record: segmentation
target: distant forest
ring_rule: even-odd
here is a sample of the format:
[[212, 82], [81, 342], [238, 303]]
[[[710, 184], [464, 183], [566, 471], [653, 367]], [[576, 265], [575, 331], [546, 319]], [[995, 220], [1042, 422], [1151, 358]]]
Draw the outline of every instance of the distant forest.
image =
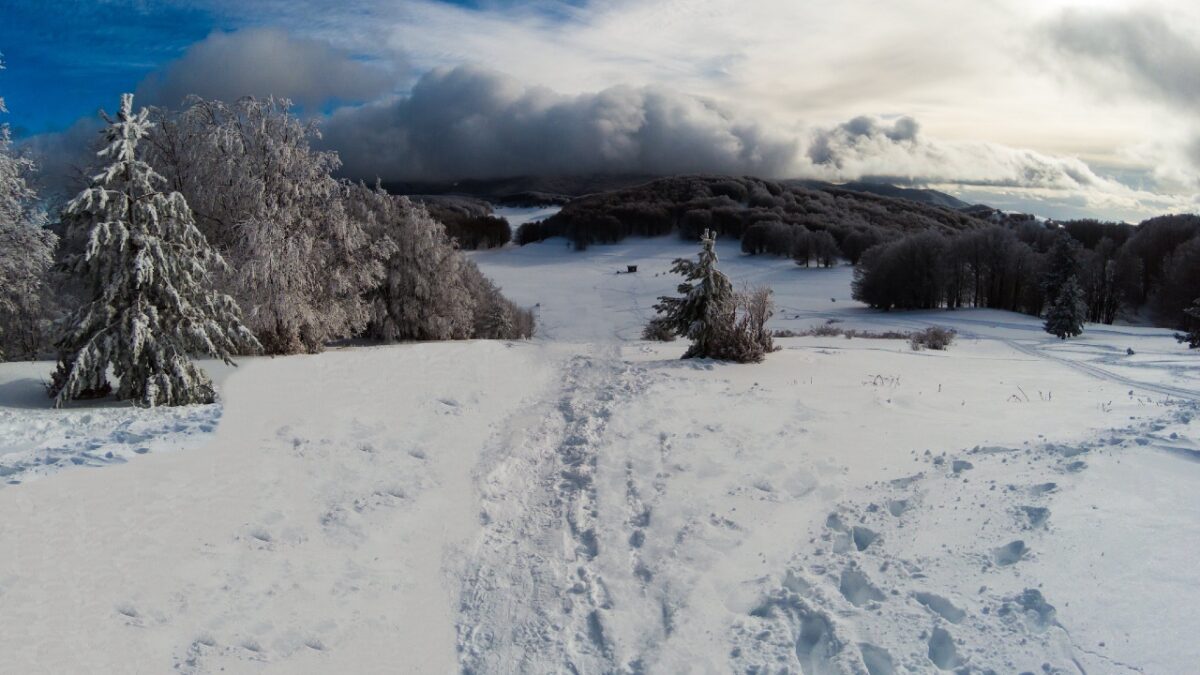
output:
[[[743, 253], [793, 257], [799, 265], [831, 266], [844, 259], [855, 266], [854, 296], [879, 310], [984, 307], [1041, 315], [1048, 304], [1043, 281], [1047, 277], [1049, 252], [1059, 235], [1071, 236], [1072, 270], [1084, 292], [1088, 321], [1112, 324], [1119, 316], [1143, 316], [1170, 328], [1189, 329], [1196, 320], [1187, 310], [1200, 295], [1200, 215], [1162, 216], [1134, 225], [1086, 220], [1054, 222], [979, 206], [952, 208], [953, 199], [939, 193], [925, 203], [831, 186], [797, 182], [781, 183], [752, 178], [679, 176], [571, 200], [558, 214], [542, 222], [524, 224], [513, 237], [519, 245], [565, 236], [580, 251], [594, 244], [616, 243], [629, 236], [660, 236], [674, 233], [692, 241], [707, 229], [740, 242]], [[926, 197], [915, 190], [904, 195]]]

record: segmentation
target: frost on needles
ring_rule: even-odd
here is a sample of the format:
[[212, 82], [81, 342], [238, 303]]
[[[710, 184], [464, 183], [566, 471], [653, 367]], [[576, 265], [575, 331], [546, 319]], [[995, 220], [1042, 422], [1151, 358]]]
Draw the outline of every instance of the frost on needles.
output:
[[67, 318], [57, 343], [60, 359], [49, 390], [59, 406], [72, 399], [103, 395], [110, 391], [109, 369], [119, 378], [116, 396], [146, 406], [212, 403], [216, 397], [210, 377], [190, 362], [193, 354], [204, 354], [232, 364], [230, 353], [258, 350], [258, 342], [241, 322], [239, 308], [229, 296], [217, 293], [208, 285], [209, 273], [225, 265], [195, 225], [192, 213], [181, 193], [160, 191], [165, 180], [138, 156], [138, 143], [151, 129], [146, 109], [133, 113], [133, 94], [124, 94], [116, 119], [106, 116], [105, 147], [98, 155], [111, 163], [66, 207], [64, 215], [74, 228], [87, 232], [84, 251], [67, 262], [68, 268], [82, 279], [91, 299]]

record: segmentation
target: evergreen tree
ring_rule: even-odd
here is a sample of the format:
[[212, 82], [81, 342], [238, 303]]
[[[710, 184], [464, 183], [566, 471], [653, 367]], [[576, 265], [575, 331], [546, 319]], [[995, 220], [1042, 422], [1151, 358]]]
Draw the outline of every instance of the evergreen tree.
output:
[[1190, 318], [1191, 328], [1186, 334], [1180, 334], [1176, 336], [1179, 341], [1188, 343], [1189, 347], [1193, 349], [1200, 348], [1200, 298], [1197, 298], [1191, 307], [1185, 310], [1185, 314]]
[[1048, 305], [1053, 306], [1059, 297], [1061, 289], [1069, 279], [1075, 278], [1078, 283], [1079, 271], [1079, 264], [1077, 252], [1078, 245], [1068, 232], [1063, 230], [1058, 233], [1050, 250], [1046, 268], [1046, 272], [1042, 280], [1043, 291]]
[[124, 94], [117, 118], [106, 117], [105, 147], [99, 155], [111, 162], [66, 208], [64, 215], [76, 227], [88, 230], [85, 251], [66, 263], [87, 285], [91, 299], [67, 318], [58, 342], [59, 362], [50, 387], [58, 407], [70, 399], [107, 394], [109, 368], [120, 379], [116, 396], [146, 406], [209, 403], [216, 397], [211, 380], [189, 360], [192, 354], [205, 354], [232, 364], [230, 352], [256, 350], [259, 343], [241, 323], [235, 301], [206, 287], [209, 273], [225, 265], [194, 224], [192, 212], [180, 193], [159, 191], [165, 180], [138, 156], [138, 145], [151, 129], [146, 109], [134, 114], [132, 94]]
[[[34, 207], [36, 194], [27, 184], [25, 177], [34, 167], [31, 161], [12, 152], [10, 132], [7, 124], [0, 124], [0, 341], [0, 361], [5, 358], [3, 344], [15, 341], [17, 336], [12, 334], [14, 327], [28, 318], [39, 318], [42, 303], [45, 274], [51, 266], [56, 237], [44, 227], [44, 215]], [[0, 113], [7, 112], [3, 98], [0, 98]]]
[[686, 279], [677, 288], [682, 297], [661, 296], [655, 307], [662, 319], [676, 334], [693, 342], [682, 358], [722, 358], [725, 344], [733, 330], [736, 317], [736, 300], [734, 290], [728, 278], [716, 268], [718, 260], [715, 250], [715, 234], [706, 229], [701, 238], [701, 251], [697, 261], [678, 259], [674, 261], [671, 272], [683, 275]]
[[1083, 323], [1086, 312], [1086, 306], [1083, 290], [1074, 276], [1067, 278], [1060, 288], [1058, 296], [1047, 311], [1044, 327], [1046, 331], [1064, 340], [1070, 337], [1075, 337], [1083, 333]]

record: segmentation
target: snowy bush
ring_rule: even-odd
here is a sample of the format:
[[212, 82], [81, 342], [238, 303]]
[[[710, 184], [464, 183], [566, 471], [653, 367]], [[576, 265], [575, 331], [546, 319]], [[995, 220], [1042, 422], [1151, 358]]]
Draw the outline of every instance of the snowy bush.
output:
[[910, 334], [910, 345], [915, 352], [922, 349], [945, 350], [952, 344], [956, 336], [955, 330], [937, 326], [932, 326]]
[[190, 361], [191, 354], [204, 354], [230, 362], [230, 353], [254, 351], [259, 344], [240, 321], [238, 307], [230, 297], [213, 291], [208, 285], [209, 274], [225, 264], [195, 225], [191, 211], [181, 193], [163, 191], [164, 179], [139, 157], [139, 143], [151, 130], [146, 109], [134, 114], [132, 94], [123, 95], [119, 112], [104, 132], [107, 145], [100, 155], [112, 163], [92, 179], [92, 184], [67, 205], [64, 215], [73, 228], [87, 232], [85, 251], [67, 262], [72, 271], [82, 279], [89, 293], [87, 302], [66, 318], [58, 341], [59, 361], [49, 390], [59, 406], [72, 399], [103, 395], [110, 390], [108, 379], [110, 368], [119, 380], [117, 396], [146, 406], [209, 403], [216, 397], [211, 380]]
[[[29, 159], [14, 154], [8, 125], [0, 123], [0, 359], [18, 356], [34, 359], [41, 348], [49, 296], [46, 290], [45, 277], [52, 263], [57, 238], [44, 227], [44, 214], [35, 208], [36, 193], [27, 185], [26, 176], [35, 168]], [[0, 97], [0, 113], [6, 112], [4, 100]]]

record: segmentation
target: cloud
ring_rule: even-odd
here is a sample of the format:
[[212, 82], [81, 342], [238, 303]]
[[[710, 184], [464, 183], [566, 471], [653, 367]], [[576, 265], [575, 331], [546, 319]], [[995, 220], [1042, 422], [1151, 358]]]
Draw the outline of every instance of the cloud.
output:
[[292, 36], [280, 30], [267, 28], [252, 28], [231, 33], [215, 32], [192, 46], [179, 58], [143, 80], [137, 90], [139, 100], [144, 103], [177, 106], [190, 94], [210, 99], [232, 100], [249, 95], [286, 97], [309, 110], [318, 109], [331, 100], [352, 101], [372, 100], [389, 91], [396, 81], [396, 75], [390, 63], [381, 64], [356, 59], [348, 52], [316, 39]]
[[1200, 120], [1194, 113], [1200, 102], [1200, 47], [1192, 37], [1196, 24], [1185, 17], [1166, 11], [1161, 7], [1142, 7], [1121, 12], [1090, 12], [1076, 9], [1066, 11], [1045, 25], [1044, 30], [1053, 49], [1062, 57], [1069, 71], [1079, 76], [1107, 99], [1136, 98], [1156, 101], [1175, 114], [1157, 113], [1152, 138], [1126, 148], [1125, 154], [1148, 168], [1160, 188], [1179, 192], [1194, 191], [1200, 187]]
[[1130, 186], [1114, 178], [1099, 174], [1083, 160], [988, 142], [946, 141], [922, 136], [919, 123], [911, 117], [899, 117], [890, 122], [869, 116], [859, 116], [839, 125], [812, 130], [803, 157], [808, 166], [797, 167], [799, 174], [831, 181], [868, 180], [909, 185], [938, 187], [972, 200], [1058, 218], [1101, 217], [1135, 220], [1167, 212], [1196, 210], [1197, 203], [1194, 197], [1164, 194]]
[[325, 125], [325, 144], [340, 151], [347, 174], [362, 178], [413, 179], [491, 178], [531, 174], [641, 173], [665, 174], [691, 172], [747, 173], [782, 177], [792, 168], [799, 149], [796, 139], [773, 135], [757, 123], [737, 117], [717, 103], [659, 87], [615, 86], [598, 92], [566, 96], [542, 87], [531, 87], [496, 72], [475, 66], [435, 69], [418, 80], [410, 95], [362, 107], [338, 110]]
[[750, 174], [766, 177], [809, 177], [832, 181], [874, 180], [913, 185], [938, 185], [1032, 207], [1045, 216], [1079, 215], [1090, 208], [1093, 215], [1136, 219], [1164, 211], [1194, 209], [1195, 201], [1133, 188], [1098, 172], [1081, 159], [982, 141], [954, 141], [928, 137], [915, 117], [856, 116], [842, 123], [798, 133], [732, 113], [717, 102], [659, 87], [614, 86], [597, 92], [565, 95], [544, 87], [532, 86], [478, 65], [434, 69], [419, 80], [409, 95], [336, 111], [326, 122], [323, 146], [339, 151], [347, 176], [371, 180], [439, 180], [603, 173], [641, 173], [663, 175], [682, 173]]
[[860, 116], [834, 127], [814, 130], [806, 154], [814, 173], [833, 180], [849, 180], [872, 178], [902, 183], [956, 183], [974, 185], [1071, 190], [1105, 185], [1108, 181], [1098, 175], [1083, 161], [985, 142], [940, 141], [923, 137], [918, 122], [910, 117], [900, 117], [889, 123], [874, 117]]
[[1159, 9], [1141, 8], [1123, 12], [1088, 12], [1076, 9], [1065, 11], [1045, 28], [1053, 46], [1062, 54], [1075, 59], [1074, 66], [1078, 71], [1086, 67], [1098, 86], [1112, 90], [1112, 74], [1121, 75], [1140, 92], [1154, 95], [1174, 105], [1192, 107], [1200, 102], [1200, 47], [1191, 35], [1179, 30], [1168, 22], [1169, 14]]

